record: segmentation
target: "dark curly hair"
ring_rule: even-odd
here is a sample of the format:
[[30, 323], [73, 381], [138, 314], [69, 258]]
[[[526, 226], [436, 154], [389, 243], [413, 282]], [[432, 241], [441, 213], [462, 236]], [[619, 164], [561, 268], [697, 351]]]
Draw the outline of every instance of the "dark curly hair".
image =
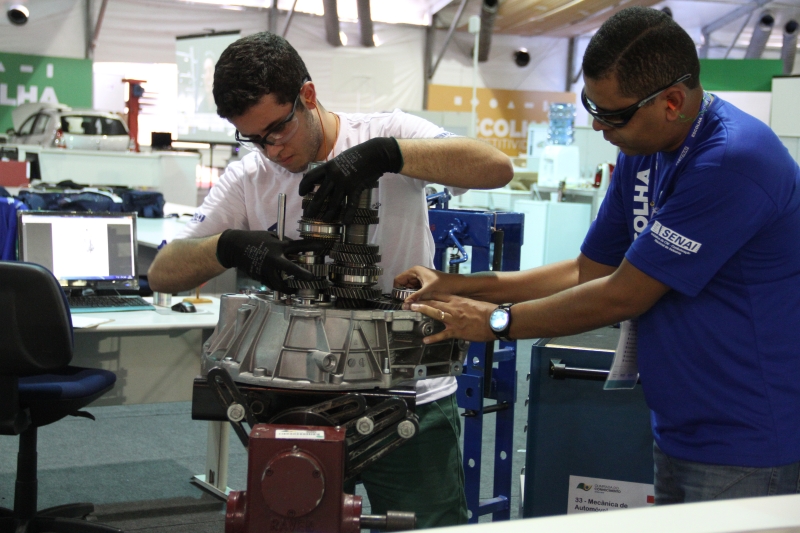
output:
[[598, 80], [615, 75], [622, 95], [634, 98], [643, 98], [655, 91], [670, 84], [685, 74], [691, 74], [691, 78], [684, 82], [690, 90], [699, 86], [700, 65], [695, 44], [691, 38], [668, 14], [655, 9], [640, 7], [630, 7], [620, 11], [608, 19], [591, 39], [583, 58], [583, 72], [586, 77]]
[[214, 76], [213, 94], [217, 108], [217, 114], [223, 118], [234, 118], [242, 115], [266, 94], [273, 94], [280, 105], [293, 102], [299, 89], [305, 81], [310, 79], [306, 66], [296, 50], [283, 37], [267, 32], [262, 32], [239, 39], [227, 47], [216, 64]]

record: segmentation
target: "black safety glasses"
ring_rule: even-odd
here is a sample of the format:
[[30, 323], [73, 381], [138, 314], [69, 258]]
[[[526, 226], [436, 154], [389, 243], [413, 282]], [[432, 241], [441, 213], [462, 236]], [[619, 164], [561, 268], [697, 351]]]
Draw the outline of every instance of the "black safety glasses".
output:
[[659, 89], [638, 102], [622, 110], [611, 111], [607, 111], [600, 108], [586, 96], [584, 87], [581, 94], [581, 100], [584, 107], [593, 118], [602, 124], [614, 128], [620, 128], [625, 126], [639, 109], [655, 98], [660, 94], [671, 87], [687, 80], [691, 77], [691, 73], [682, 76], [673, 82]]

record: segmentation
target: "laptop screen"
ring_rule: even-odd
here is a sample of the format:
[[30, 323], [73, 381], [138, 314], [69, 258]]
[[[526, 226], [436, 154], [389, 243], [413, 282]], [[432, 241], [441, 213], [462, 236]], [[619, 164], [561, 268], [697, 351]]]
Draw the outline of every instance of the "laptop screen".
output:
[[136, 213], [82, 213], [35, 211], [19, 211], [19, 260], [39, 264], [49, 269], [64, 287], [103, 289], [138, 289], [136, 222]]

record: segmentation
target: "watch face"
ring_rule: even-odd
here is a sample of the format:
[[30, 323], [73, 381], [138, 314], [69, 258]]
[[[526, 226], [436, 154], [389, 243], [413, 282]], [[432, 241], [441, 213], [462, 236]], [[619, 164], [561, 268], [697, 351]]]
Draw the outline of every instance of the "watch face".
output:
[[489, 321], [491, 329], [494, 331], [502, 331], [508, 325], [509, 321], [509, 312], [505, 309], [496, 309], [491, 313]]

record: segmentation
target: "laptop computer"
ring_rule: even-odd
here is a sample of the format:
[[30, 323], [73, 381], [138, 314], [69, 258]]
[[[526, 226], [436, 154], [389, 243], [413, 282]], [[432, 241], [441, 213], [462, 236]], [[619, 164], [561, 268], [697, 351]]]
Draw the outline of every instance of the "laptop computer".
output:
[[67, 295], [72, 313], [145, 310], [155, 308], [138, 296], [136, 213], [21, 211], [18, 214], [19, 260], [39, 264], [49, 269], [59, 281]]

